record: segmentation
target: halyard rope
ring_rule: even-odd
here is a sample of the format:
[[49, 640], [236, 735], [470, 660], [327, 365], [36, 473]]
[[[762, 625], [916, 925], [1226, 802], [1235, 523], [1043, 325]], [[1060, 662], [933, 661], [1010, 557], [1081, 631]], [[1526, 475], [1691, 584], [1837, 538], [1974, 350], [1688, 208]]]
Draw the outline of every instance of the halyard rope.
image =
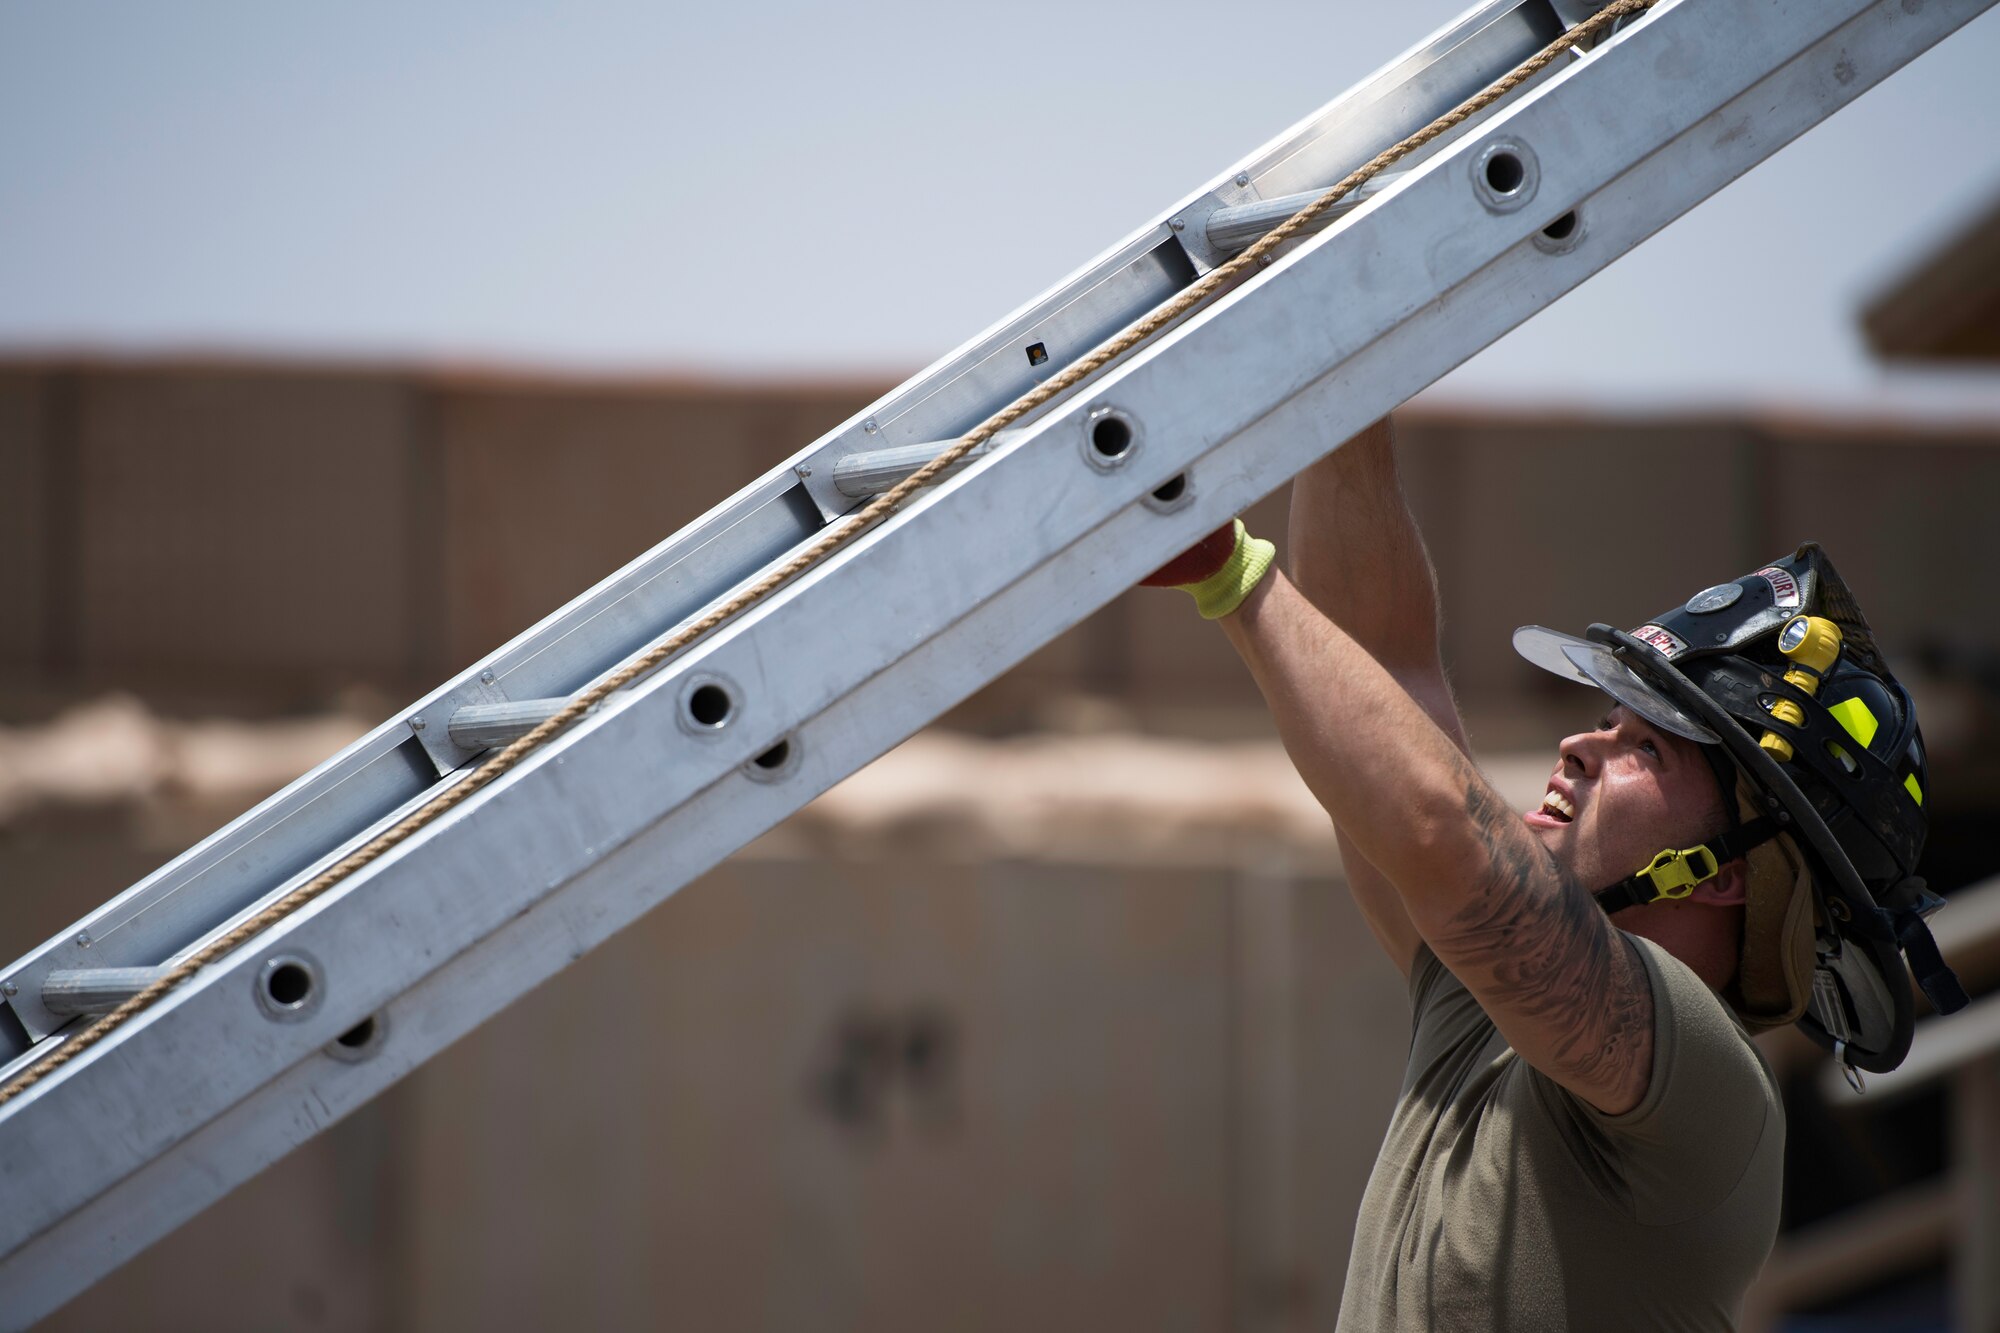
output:
[[1593, 38], [1623, 18], [1651, 8], [1659, 0], [1618, 0], [1575, 26], [1495, 83], [1356, 169], [1284, 223], [1095, 350], [994, 415], [871, 503], [745, 588], [568, 701], [563, 708], [382, 834], [182, 960], [150, 985], [22, 1071], [0, 1091], [0, 1106], [13, 1100], [135, 1018], [198, 971], [326, 893], [492, 783], [598, 703], [815, 566], [875, 526], [964, 457], [1003, 430], [1153, 336], [1251, 268], [1258, 266], [1371, 177], [1507, 96], [1578, 43]]

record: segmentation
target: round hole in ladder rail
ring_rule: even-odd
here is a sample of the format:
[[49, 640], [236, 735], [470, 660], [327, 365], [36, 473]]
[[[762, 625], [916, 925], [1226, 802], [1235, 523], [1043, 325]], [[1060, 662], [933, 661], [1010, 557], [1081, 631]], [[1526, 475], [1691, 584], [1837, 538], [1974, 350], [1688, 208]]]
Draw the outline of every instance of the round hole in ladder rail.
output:
[[1190, 472], [1181, 472], [1149, 493], [1142, 501], [1144, 507], [1159, 515], [1171, 514], [1185, 507], [1194, 500], [1195, 486]]
[[1123, 465], [1136, 453], [1139, 445], [1139, 435], [1136, 422], [1121, 410], [1110, 407], [1101, 407], [1090, 413], [1086, 424], [1084, 454], [1086, 460], [1097, 469], [1107, 471]]
[[1487, 143], [1472, 160], [1472, 183], [1477, 196], [1488, 211], [1505, 214], [1521, 208], [1535, 197], [1539, 183], [1539, 165], [1534, 153], [1525, 143], [1509, 139], [1502, 139]]
[[386, 1011], [380, 1011], [363, 1019], [322, 1048], [327, 1055], [347, 1063], [357, 1063], [367, 1060], [377, 1053], [386, 1042], [388, 1027]]
[[1094, 450], [1104, 458], [1116, 458], [1124, 454], [1130, 448], [1132, 436], [1129, 424], [1120, 417], [1107, 415], [1094, 422], [1091, 429], [1091, 443]]
[[1546, 254], [1557, 255], [1572, 251], [1583, 240], [1587, 230], [1583, 217], [1577, 210], [1571, 209], [1551, 221], [1531, 238], [1535, 247]]
[[742, 766], [743, 774], [756, 781], [766, 783], [775, 783], [791, 776], [799, 767], [801, 748], [796, 733], [781, 738]]
[[274, 969], [266, 979], [266, 990], [274, 1003], [287, 1008], [294, 1008], [304, 1003], [311, 993], [312, 978], [305, 968], [295, 962], [287, 962]]
[[684, 681], [680, 686], [678, 720], [684, 732], [699, 737], [715, 737], [736, 720], [739, 698], [734, 683], [715, 673], [701, 672]]
[[321, 995], [320, 972], [316, 964], [303, 954], [283, 954], [268, 958], [258, 973], [256, 988], [258, 1001], [269, 1017], [283, 1021], [292, 1021], [303, 1018], [317, 1009]]
[[690, 694], [688, 700], [688, 712], [691, 719], [699, 725], [712, 728], [725, 725], [732, 710], [732, 701], [727, 691], [720, 684], [706, 683], [696, 687]]

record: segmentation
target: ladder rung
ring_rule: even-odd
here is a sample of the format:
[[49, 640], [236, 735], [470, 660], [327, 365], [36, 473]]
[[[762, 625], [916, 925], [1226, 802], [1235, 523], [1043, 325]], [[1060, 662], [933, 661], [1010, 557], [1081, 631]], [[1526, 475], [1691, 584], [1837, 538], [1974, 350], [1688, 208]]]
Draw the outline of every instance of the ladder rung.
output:
[[544, 698], [488, 704], [472, 704], [461, 707], [452, 715], [448, 728], [451, 741], [465, 750], [476, 752], [508, 744], [528, 733], [567, 704], [567, 698]]
[[[1206, 218], [1205, 233], [1209, 245], [1220, 252], [1231, 253], [1244, 249], [1312, 203], [1323, 191], [1307, 192], [1217, 209]], [[1384, 172], [1365, 182], [1322, 214], [1308, 230], [1317, 230], [1358, 207], [1398, 183], [1408, 172]]]
[[[834, 468], [835, 486], [842, 495], [856, 499], [864, 499], [887, 491], [958, 441], [941, 440], [855, 453], [839, 459]], [[1020, 432], [1016, 429], [998, 432], [992, 440], [968, 452], [952, 470], [988, 453]]]
[[49, 973], [43, 982], [41, 994], [43, 1004], [53, 1013], [66, 1017], [106, 1013], [141, 992], [166, 973], [166, 967], [112, 967], [108, 968], [55, 970]]

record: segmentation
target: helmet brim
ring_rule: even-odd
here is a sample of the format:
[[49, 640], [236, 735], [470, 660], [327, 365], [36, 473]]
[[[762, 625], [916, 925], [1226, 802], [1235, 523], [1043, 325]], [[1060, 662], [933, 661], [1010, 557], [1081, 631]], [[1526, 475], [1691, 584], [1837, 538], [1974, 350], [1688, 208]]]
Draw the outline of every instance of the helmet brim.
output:
[[1718, 735], [1620, 661], [1607, 645], [1539, 626], [1526, 626], [1515, 630], [1513, 648], [1527, 661], [1562, 678], [1598, 688], [1658, 728], [1701, 744], [1719, 744]]

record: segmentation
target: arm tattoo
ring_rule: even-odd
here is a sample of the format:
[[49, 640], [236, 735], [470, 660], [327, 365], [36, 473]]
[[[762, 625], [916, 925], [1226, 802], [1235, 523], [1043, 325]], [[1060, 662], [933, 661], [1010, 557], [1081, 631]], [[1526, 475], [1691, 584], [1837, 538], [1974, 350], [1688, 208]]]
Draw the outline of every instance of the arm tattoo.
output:
[[1650, 987], [1630, 945], [1580, 883], [1559, 864], [1468, 764], [1465, 809], [1485, 857], [1472, 879], [1467, 900], [1441, 931], [1445, 954], [1473, 974], [1465, 980], [1500, 1026], [1524, 1028], [1551, 1044], [1541, 1059], [1530, 1061], [1567, 1086], [1615, 1092], [1650, 1074], [1652, 1007]]

